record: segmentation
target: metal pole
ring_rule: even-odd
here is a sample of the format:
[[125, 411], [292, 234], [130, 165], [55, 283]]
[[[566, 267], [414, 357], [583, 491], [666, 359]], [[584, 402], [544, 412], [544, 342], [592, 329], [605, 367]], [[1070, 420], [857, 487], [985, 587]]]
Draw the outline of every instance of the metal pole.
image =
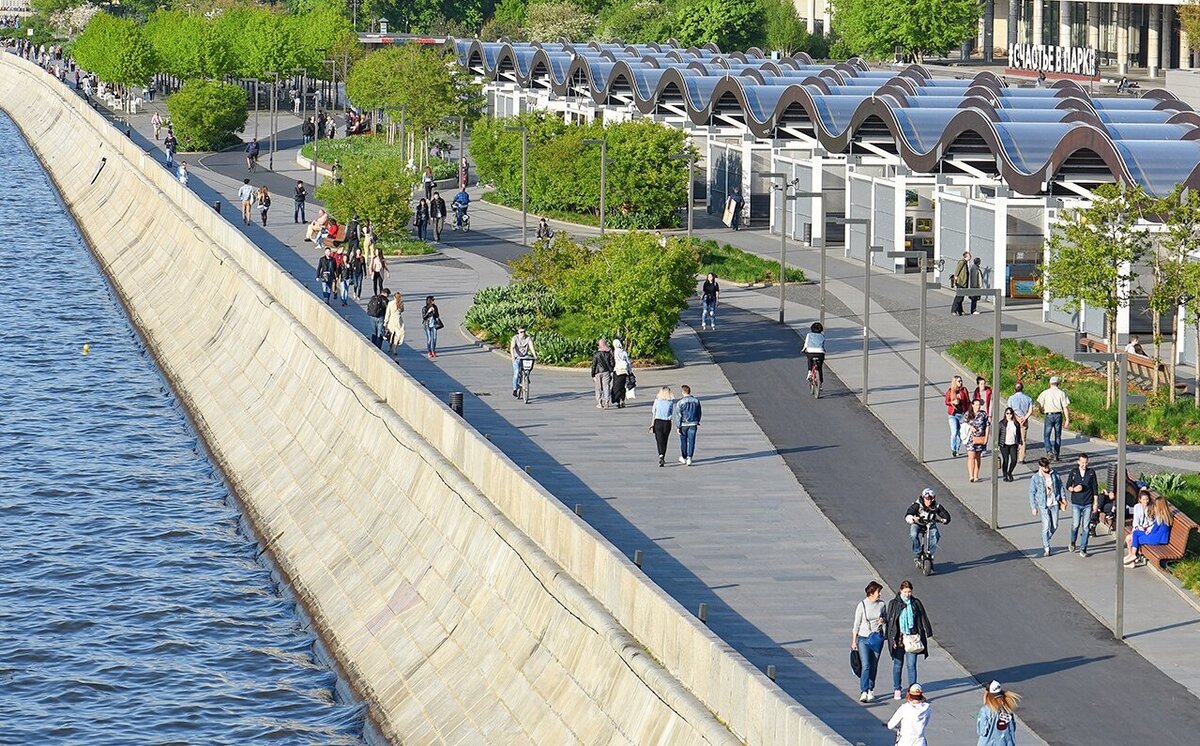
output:
[[1117, 353], [1118, 367], [1118, 384], [1119, 388], [1118, 401], [1117, 474], [1115, 489], [1117, 493], [1116, 526], [1113, 533], [1115, 545], [1114, 550], [1116, 557], [1116, 580], [1114, 634], [1118, 640], [1123, 639], [1124, 581], [1124, 571], [1122, 543], [1126, 501], [1126, 478], [1127, 396], [1127, 356], [1123, 351]]
[[259, 104], [259, 82], [257, 78], [254, 81], [254, 97], [255, 101], [254, 118], [254, 139], [257, 140], [259, 132], [258, 127], [259, 120], [258, 116]]
[[688, 167], [688, 193], [687, 216], [687, 235], [689, 247], [693, 245], [693, 230], [694, 220], [693, 216], [694, 200], [694, 167], [695, 163], [694, 158], [689, 158], [687, 163]]
[[826, 249], [827, 243], [825, 235], [824, 225], [820, 237], [820, 274], [821, 278], [820, 285], [820, 321], [823, 326], [826, 318], [826, 290], [827, 284], [826, 279], [827, 275], [826, 262], [827, 256]]
[[274, 73], [275, 77], [272, 89], [271, 130], [271, 149], [269, 155], [269, 170], [273, 171], [273, 157], [277, 144], [278, 93], [279, 77], [279, 73]]
[[320, 133], [319, 108], [314, 104], [314, 139], [313, 141], [314, 147], [312, 163], [313, 197], [316, 198], [316, 190], [318, 186], [318, 173], [319, 145]]
[[521, 131], [522, 141], [522, 245], [528, 245], [527, 198], [527, 156], [528, 134], [527, 127], [523, 126]]
[[459, 120], [459, 142], [458, 157], [460, 164], [465, 156], [465, 122], [464, 117], [460, 115], [458, 118]]
[[780, 249], [779, 290], [778, 315], [778, 320], [781, 325], [785, 323], [785, 299], [786, 269], [786, 240], [787, 218], [787, 207], [788, 199], [786, 182], [781, 180], [781, 184], [779, 188], [779, 194], [781, 202]]
[[406, 106], [401, 106], [400, 138], [401, 143], [400, 154], [402, 167], [405, 167], [407, 163], [406, 154], [407, 147], [406, 124]]
[[606, 182], [606, 169], [607, 159], [606, 154], [607, 144], [606, 140], [600, 142], [601, 151], [600, 178], [599, 226], [600, 235], [603, 236], [605, 232], [605, 204]]
[[918, 404], [918, 459], [921, 464], [925, 462], [924, 452], [925, 438], [925, 413], [926, 371], [926, 325], [928, 284], [926, 266], [928, 257], [922, 251], [922, 256], [918, 260], [921, 279], [919, 334], [919, 375], [917, 400]]
[[870, 217], [865, 224], [866, 230], [864, 252], [864, 289], [863, 338], [863, 406], [869, 406], [869, 377], [870, 297], [871, 275], [872, 227]]
[[994, 436], [999, 423], [1001, 348], [1003, 293], [997, 289], [994, 296], [993, 355], [991, 410], [990, 414], [993, 431], [992, 445], [991, 502], [990, 527], [994, 530], [998, 529], [998, 509], [999, 449], [996, 445], [997, 440]]

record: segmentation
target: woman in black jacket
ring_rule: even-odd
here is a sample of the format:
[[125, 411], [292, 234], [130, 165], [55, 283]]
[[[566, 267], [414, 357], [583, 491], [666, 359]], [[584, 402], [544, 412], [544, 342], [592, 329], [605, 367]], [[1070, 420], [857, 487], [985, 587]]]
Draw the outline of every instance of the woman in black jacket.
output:
[[899, 700], [902, 694], [901, 683], [902, 667], [908, 667], [908, 685], [917, 683], [917, 654], [928, 657], [928, 639], [933, 636], [933, 630], [922, 603], [913, 594], [913, 586], [909, 580], [901, 582], [899, 594], [888, 603], [885, 612], [885, 635], [893, 663], [893, 700]]
[[598, 348], [593, 358], [591, 372], [595, 385], [596, 408], [607, 408], [611, 400], [611, 393], [615, 363], [615, 359], [606, 339], [600, 338], [598, 342]]

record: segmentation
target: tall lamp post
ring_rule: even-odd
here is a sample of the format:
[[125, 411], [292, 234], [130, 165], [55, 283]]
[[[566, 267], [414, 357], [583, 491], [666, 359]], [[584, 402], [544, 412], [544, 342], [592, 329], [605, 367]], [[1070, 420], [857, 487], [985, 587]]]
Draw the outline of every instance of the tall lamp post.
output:
[[269, 170], [273, 171], [273, 156], [277, 146], [277, 126], [278, 104], [279, 72], [270, 72], [266, 74], [273, 76], [269, 114], [271, 130], [270, 137], [269, 161], [268, 166]]
[[760, 173], [759, 176], [772, 179], [778, 179], [778, 183], [771, 186], [773, 190], [777, 190], [780, 198], [781, 214], [779, 227], [780, 231], [780, 255], [778, 320], [781, 325], [785, 322], [786, 253], [787, 221], [787, 204], [790, 199], [795, 199], [787, 194], [787, 190], [794, 186], [794, 182], [787, 181], [787, 174], [779, 172], [770, 172], [768, 173]]
[[[925, 251], [889, 251], [885, 256], [892, 258], [915, 259], [918, 263], [921, 281], [919, 331], [919, 354], [917, 403], [918, 413], [918, 461], [924, 464], [925, 420], [925, 394], [927, 385], [926, 372], [926, 358], [927, 346], [926, 339], [927, 295], [930, 284], [927, 279], [926, 270], [928, 255]], [[941, 287], [934, 282], [933, 287]], [[993, 386], [999, 385], [994, 381]]]
[[[1003, 290], [994, 288], [956, 288], [955, 295], [961, 297], [977, 296], [993, 298], [994, 306], [992, 387], [993, 391], [991, 411], [989, 415], [993, 428], [997, 428], [1000, 421], [1000, 398], [999, 393], [1001, 369], [1001, 353], [1002, 331], [1016, 332], [1016, 324], [1002, 324], [1003, 300]], [[999, 449], [993, 445], [992, 451], [991, 498], [990, 527], [995, 531], [998, 527], [998, 507]]]
[[527, 159], [528, 131], [526, 126], [523, 125], [519, 126], [508, 126], [504, 129], [508, 131], [520, 132], [522, 145], [522, 159], [521, 163], [522, 175], [522, 192], [521, 196], [522, 208], [522, 245], [528, 245], [527, 234]]
[[686, 211], [687, 233], [688, 245], [691, 246], [693, 242], [693, 229], [694, 225], [693, 216], [694, 194], [694, 170], [697, 159], [696, 153], [691, 151], [669, 155], [669, 159], [680, 160], [685, 160], [687, 164], [687, 200]]
[[[827, 284], [826, 259], [826, 248], [825, 231], [823, 228], [820, 234], [820, 313], [819, 319], [823, 326], [826, 316], [826, 288]], [[813, 191], [795, 191], [793, 197], [799, 199], [824, 199], [824, 193]], [[811, 225], [810, 223], [809, 245], [812, 246]], [[823, 202], [821, 212], [823, 216]]]
[[[1115, 491], [1117, 524], [1123, 526], [1127, 500], [1127, 472], [1126, 447], [1128, 406], [1131, 400], [1144, 400], [1143, 396], [1130, 397], [1128, 393], [1128, 355], [1122, 348], [1110, 353], [1076, 353], [1073, 357], [1077, 362], [1117, 363], [1118, 373], [1117, 381], [1118, 397], [1117, 472], [1114, 485], [1109, 485]], [[1124, 570], [1123, 557], [1124, 553], [1121, 549], [1122, 530], [1114, 530], [1114, 550], [1116, 571], [1115, 594], [1115, 610], [1113, 626], [1113, 634], [1118, 640], [1123, 639], [1124, 593]]]
[[871, 275], [871, 255], [883, 251], [883, 247], [871, 244], [872, 239], [871, 218], [852, 218], [844, 217], [835, 219], [835, 223], [842, 224], [848, 227], [854, 225], [863, 225], [865, 229], [864, 278], [863, 339], [863, 406], [869, 406], [869, 361], [870, 339], [870, 297]]
[[600, 161], [600, 184], [599, 207], [599, 232], [602, 237], [605, 232], [605, 209], [607, 150], [607, 142], [603, 139], [585, 139], [582, 144], [591, 145], [599, 145], [601, 150]]

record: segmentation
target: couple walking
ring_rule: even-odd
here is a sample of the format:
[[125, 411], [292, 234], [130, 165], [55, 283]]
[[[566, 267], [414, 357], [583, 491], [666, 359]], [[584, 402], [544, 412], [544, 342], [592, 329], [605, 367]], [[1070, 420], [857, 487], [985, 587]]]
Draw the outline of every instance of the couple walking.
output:
[[678, 462], [690, 467], [693, 460], [698, 429], [702, 414], [701, 402], [692, 393], [689, 385], [681, 385], [682, 398], [676, 400], [670, 387], [665, 386], [661, 387], [652, 405], [652, 419], [649, 431], [654, 435], [657, 447], [659, 468], [665, 466], [666, 451], [672, 426], [676, 425], [679, 432], [681, 454]]
[[624, 408], [627, 395], [632, 399], [636, 384], [631, 357], [625, 349], [620, 339], [613, 338], [611, 348], [606, 339], [600, 338], [597, 344], [597, 350], [594, 354], [591, 369], [595, 387], [596, 408], [605, 409], [614, 404], [618, 408]]

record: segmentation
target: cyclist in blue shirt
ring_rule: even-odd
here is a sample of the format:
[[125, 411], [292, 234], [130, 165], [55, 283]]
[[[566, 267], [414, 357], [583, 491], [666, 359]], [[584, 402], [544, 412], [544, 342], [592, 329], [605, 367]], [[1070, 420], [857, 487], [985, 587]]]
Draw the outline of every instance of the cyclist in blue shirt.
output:
[[453, 197], [452, 206], [456, 214], [456, 220], [455, 231], [462, 227], [463, 217], [467, 212], [470, 204], [470, 197], [466, 190], [462, 189]]

